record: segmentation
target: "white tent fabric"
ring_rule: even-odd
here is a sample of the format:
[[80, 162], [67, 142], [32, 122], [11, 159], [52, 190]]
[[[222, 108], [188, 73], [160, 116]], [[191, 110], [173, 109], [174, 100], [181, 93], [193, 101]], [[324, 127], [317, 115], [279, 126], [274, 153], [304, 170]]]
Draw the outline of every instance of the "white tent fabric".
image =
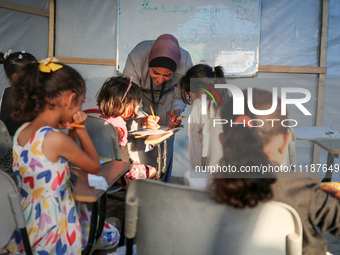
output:
[[[319, 60], [319, 45], [320, 41], [322, 0], [298, 1], [283, 1], [261, 0], [260, 65], [318, 66]], [[116, 51], [118, 0], [103, 0], [99, 1], [83, 0], [56, 0], [55, 56], [70, 57], [116, 59]], [[15, 51], [24, 50], [33, 54], [39, 59], [47, 57], [48, 51], [48, 18], [31, 14], [0, 8], [0, 51], [5, 52], [10, 49]], [[327, 68], [323, 124], [340, 129], [340, 104], [338, 97], [340, 90], [340, 0], [330, 0], [327, 57]], [[271, 90], [274, 86], [279, 88], [285, 86], [306, 88], [312, 93], [312, 99], [306, 106], [313, 116], [305, 116], [295, 109], [291, 109], [292, 117], [298, 119], [299, 127], [313, 126], [315, 122], [317, 93], [318, 75], [314, 74], [293, 74], [259, 73], [253, 78], [243, 78], [229, 79], [228, 83], [238, 85], [242, 88], [253, 86]], [[95, 107], [95, 95], [106, 78], [118, 75], [114, 66], [105, 66], [72, 64], [83, 76], [87, 83], [87, 95], [84, 108]], [[184, 120], [185, 128], [176, 134], [175, 147], [175, 159], [173, 171], [173, 175], [180, 176], [189, 168], [189, 163], [187, 135], [187, 124]], [[298, 164], [310, 164], [312, 159], [312, 145], [308, 142], [297, 142]], [[44, 10], [48, 10], [49, 0], [5, 0], [10, 2]], [[9, 85], [2, 68], [0, 68], [0, 92]], [[320, 158], [320, 163], [326, 163], [326, 153], [321, 149]], [[188, 115], [191, 110], [188, 106], [184, 115]], [[334, 163], [340, 164], [339, 158]]]

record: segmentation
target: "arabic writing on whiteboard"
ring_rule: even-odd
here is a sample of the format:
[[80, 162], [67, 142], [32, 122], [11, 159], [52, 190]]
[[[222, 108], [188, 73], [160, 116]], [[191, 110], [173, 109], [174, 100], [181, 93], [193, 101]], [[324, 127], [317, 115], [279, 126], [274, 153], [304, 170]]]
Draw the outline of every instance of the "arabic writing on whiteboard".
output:
[[149, 40], [155, 40], [160, 34], [167, 33], [173, 34], [178, 40], [181, 47], [189, 52], [194, 64], [202, 63], [214, 66], [221, 65], [225, 68], [226, 74], [237, 75], [245, 73], [247, 75], [256, 73], [258, 65], [259, 23], [259, 11], [260, 5], [259, 0], [207, 0], [184, 1], [174, 0], [170, 1], [160, 0], [131, 0], [127, 1], [120, 1], [119, 33], [118, 40], [118, 70], [123, 71], [127, 55], [140, 41]]

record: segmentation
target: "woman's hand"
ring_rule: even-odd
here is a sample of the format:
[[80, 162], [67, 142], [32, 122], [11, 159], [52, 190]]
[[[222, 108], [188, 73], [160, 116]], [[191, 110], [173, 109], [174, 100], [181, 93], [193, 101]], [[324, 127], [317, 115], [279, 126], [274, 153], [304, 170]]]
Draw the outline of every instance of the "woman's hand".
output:
[[146, 126], [149, 129], [156, 130], [160, 128], [159, 124], [158, 126], [158, 120], [159, 122], [160, 118], [159, 116], [155, 116], [155, 120], [154, 117], [152, 115], [148, 115], [148, 116], [142, 118], [141, 124]]
[[172, 128], [178, 127], [181, 123], [181, 119], [180, 121], [175, 120], [179, 117], [180, 117], [181, 112], [180, 111], [179, 109], [175, 109], [172, 113], [172, 115], [171, 113], [172, 117], [170, 117], [169, 126]]

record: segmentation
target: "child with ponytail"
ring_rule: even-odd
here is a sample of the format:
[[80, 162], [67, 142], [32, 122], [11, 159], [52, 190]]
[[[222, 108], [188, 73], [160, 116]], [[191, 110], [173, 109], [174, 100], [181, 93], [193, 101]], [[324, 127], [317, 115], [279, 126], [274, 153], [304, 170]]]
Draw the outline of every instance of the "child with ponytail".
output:
[[[4, 53], [0, 52], [0, 64], [3, 64], [4, 70], [7, 77], [11, 84], [17, 78], [19, 70], [24, 64], [38, 61], [32, 54], [24, 51], [13, 52], [10, 50], [4, 54]], [[0, 117], [6, 126], [8, 130], [10, 135], [13, 136], [15, 132], [21, 125], [27, 121], [34, 120], [32, 119], [28, 119], [23, 116], [24, 119], [16, 120], [11, 117], [12, 108], [11, 93], [11, 86], [4, 89], [2, 96], [1, 104]]]
[[[203, 127], [207, 120], [211, 118], [220, 117], [221, 107], [228, 98], [228, 94], [226, 89], [215, 89], [215, 84], [225, 84], [224, 69], [220, 66], [213, 67], [203, 64], [199, 64], [190, 68], [181, 80], [181, 96], [183, 101], [187, 104], [191, 104], [191, 109], [188, 121], [189, 152], [191, 171], [193, 171], [197, 166], [201, 166], [202, 160], [202, 151]], [[187, 184], [196, 188], [205, 188], [206, 184], [206, 178], [195, 178], [191, 177], [190, 171], [187, 171], [184, 176]], [[202, 100], [203, 94], [207, 103], [206, 114], [202, 114]], [[214, 101], [210, 95], [213, 95], [216, 100]]]
[[[70, 123], [83, 124], [88, 116], [82, 112], [82, 105], [85, 99], [86, 89], [84, 80], [76, 70], [64, 64], [56, 63], [56, 59], [49, 58], [39, 62], [33, 62], [23, 65], [16, 78], [12, 83], [13, 111], [13, 117], [35, 117], [33, 121], [23, 124], [16, 132], [13, 139], [13, 170], [17, 177], [21, 200], [26, 219], [30, 242], [34, 254], [80, 254], [87, 243], [90, 223], [90, 214], [85, 205], [75, 202], [72, 191], [68, 161], [85, 171], [92, 174], [97, 173], [100, 167], [99, 157], [85, 128], [72, 128]], [[118, 230], [109, 224], [105, 224], [102, 235], [98, 239], [96, 245], [99, 249], [112, 249], [118, 244], [120, 236]], [[15, 254], [22, 252], [23, 246], [17, 230], [4, 249]], [[70, 137], [56, 129], [63, 127], [60, 123], [66, 123], [66, 128], [69, 129]], [[71, 137], [76, 136], [80, 142], [81, 149]]]

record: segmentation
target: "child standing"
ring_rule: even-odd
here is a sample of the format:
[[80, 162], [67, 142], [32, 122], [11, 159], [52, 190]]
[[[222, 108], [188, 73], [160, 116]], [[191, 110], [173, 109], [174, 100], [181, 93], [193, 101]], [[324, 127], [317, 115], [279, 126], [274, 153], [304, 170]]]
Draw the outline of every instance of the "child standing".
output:
[[[204, 125], [209, 118], [220, 117], [221, 105], [227, 100], [228, 96], [225, 89], [214, 89], [215, 84], [226, 84], [225, 80], [223, 68], [219, 66], [213, 68], [208, 65], [203, 64], [199, 64], [190, 68], [181, 80], [181, 86], [182, 100], [187, 104], [191, 104], [191, 109], [188, 121], [189, 151], [191, 170], [195, 169], [196, 166], [201, 166], [202, 158], [202, 147], [203, 133], [202, 133]], [[187, 184], [196, 188], [205, 188], [206, 180], [203, 178], [190, 178], [190, 171], [187, 171], [184, 177]], [[207, 107], [206, 114], [202, 114], [202, 95], [206, 94]], [[208, 93], [217, 98], [214, 93], [216, 90], [221, 100], [213, 100]]]
[[[81, 254], [82, 249], [87, 244], [90, 214], [87, 210], [85, 205], [75, 202], [72, 193], [68, 160], [83, 170], [92, 174], [98, 172], [100, 164], [96, 150], [85, 128], [71, 128], [70, 123], [83, 124], [88, 116], [81, 111], [85, 97], [86, 89], [84, 80], [76, 70], [64, 64], [55, 63], [55, 58], [44, 59], [39, 63], [35, 62], [24, 65], [12, 85], [12, 93], [14, 101], [13, 110], [13, 117], [29, 116], [36, 116], [32, 122], [23, 124], [15, 134], [13, 142], [13, 169], [18, 178], [18, 183], [21, 196], [21, 201], [26, 219], [30, 242], [34, 254]], [[107, 249], [112, 248], [119, 242], [119, 230], [106, 223], [103, 232], [99, 239], [100, 249]], [[7, 251], [18, 254], [23, 248], [20, 239], [16, 231], [6, 247]], [[66, 123], [66, 128], [69, 129], [70, 137], [56, 129], [61, 127], [60, 123]], [[81, 144], [82, 150], [71, 137], [77, 136]]]
[[[130, 163], [133, 161], [130, 159], [127, 146], [128, 138], [128, 132], [125, 120], [128, 120], [137, 116], [137, 112], [140, 107], [140, 103], [142, 99], [142, 95], [139, 87], [130, 80], [126, 78], [118, 77], [114, 77], [107, 79], [98, 93], [97, 98], [97, 103], [99, 110], [103, 113], [100, 117], [105, 119], [111, 123], [116, 129], [118, 134], [122, 157], [122, 161]], [[153, 178], [156, 173], [156, 169], [152, 166], [136, 163], [138, 162], [133, 162], [132, 166], [129, 172], [125, 174], [125, 181], [128, 183], [135, 179]]]

